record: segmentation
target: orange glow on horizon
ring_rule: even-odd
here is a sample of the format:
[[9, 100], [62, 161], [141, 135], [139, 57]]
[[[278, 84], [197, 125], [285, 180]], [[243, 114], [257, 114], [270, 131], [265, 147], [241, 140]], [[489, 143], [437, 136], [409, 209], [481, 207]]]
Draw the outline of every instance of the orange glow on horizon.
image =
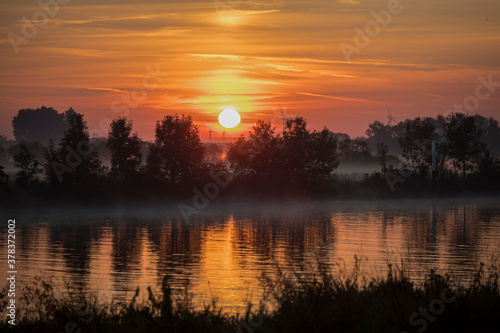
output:
[[[405, 3], [403, 12], [393, 17], [389, 24], [348, 62], [339, 47], [341, 43], [354, 43], [354, 26], [362, 27], [373, 18], [369, 11], [386, 9], [387, 3], [380, 3], [379, 9], [363, 1], [317, 1], [307, 5], [276, 0], [265, 2], [225, 2], [195, 4], [175, 1], [168, 4], [146, 4], [128, 0], [123, 4], [90, 4], [81, 0], [75, 0], [60, 8], [59, 12], [15, 53], [10, 41], [0, 44], [3, 68], [1, 77], [0, 134], [12, 137], [11, 121], [19, 109], [51, 106], [61, 112], [71, 107], [84, 114], [91, 129], [99, 129], [103, 119], [112, 119], [125, 114], [112, 109], [113, 102], [136, 93], [140, 100], [131, 99], [126, 111], [141, 139], [150, 140], [154, 137], [154, 123], [167, 114], [190, 114], [199, 127], [201, 139], [207, 140], [209, 127], [222, 131], [217, 122], [217, 115], [226, 108], [235, 108], [242, 116], [242, 125], [226, 132], [235, 137], [248, 132], [258, 119], [272, 122], [280, 131], [279, 106], [286, 107], [288, 117], [301, 116], [307, 118], [310, 129], [320, 129], [326, 126], [331, 130], [356, 136], [363, 135], [369, 123], [375, 120], [386, 121], [386, 103], [392, 106], [395, 117], [402, 119], [442, 114], [474, 93], [479, 77], [492, 74], [495, 82], [500, 81], [500, 21], [492, 17], [485, 21], [487, 14], [500, 10], [500, 3], [491, 3], [482, 7], [467, 2], [458, 6], [451, 0], [446, 0], [438, 7], [433, 3]], [[0, 6], [8, 19], [0, 23], [0, 32], [22, 34], [22, 18], [37, 9], [22, 2]], [[500, 93], [495, 92], [476, 110], [479, 114], [500, 119]], [[164, 73], [159, 84], [141, 94], [148, 66]], [[453, 15], [443, 9], [451, 6], [456, 9]]]

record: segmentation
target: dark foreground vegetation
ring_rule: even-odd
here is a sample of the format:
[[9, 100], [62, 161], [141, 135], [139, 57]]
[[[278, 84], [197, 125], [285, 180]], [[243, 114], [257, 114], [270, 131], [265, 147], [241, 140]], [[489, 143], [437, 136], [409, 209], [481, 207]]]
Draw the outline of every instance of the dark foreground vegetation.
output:
[[[482, 264], [469, 280], [456, 283], [449, 275], [430, 270], [423, 282], [415, 283], [409, 279], [405, 270], [389, 265], [387, 274], [384, 278], [368, 280], [360, 277], [357, 269], [348, 274], [336, 272], [330, 267], [321, 263], [308, 268], [299, 268], [290, 276], [279, 270], [275, 276], [262, 278], [264, 289], [264, 300], [257, 306], [248, 305], [246, 313], [240, 314], [227, 314], [215, 302], [201, 307], [195, 305], [188, 291], [180, 292], [170, 289], [168, 275], [164, 278], [159, 295], [148, 289], [147, 301], [138, 302], [135, 297], [127, 303], [104, 303], [84, 292], [57, 296], [51, 283], [39, 278], [24, 289], [19, 301], [30, 303], [29, 309], [18, 311], [15, 326], [11, 326], [4, 316], [0, 322], [0, 331], [25, 332], [226, 332], [374, 332], [500, 332], [500, 323], [498, 316], [500, 305], [499, 277], [496, 261], [486, 265]], [[6, 290], [2, 290], [0, 301], [5, 302]]]
[[[275, 128], [270, 122], [258, 121], [248, 135], [239, 137], [233, 143], [203, 143], [191, 116], [168, 115], [156, 122], [154, 142], [142, 141], [133, 130], [133, 123], [125, 118], [114, 119], [107, 127], [107, 137], [92, 138], [83, 115], [70, 109], [62, 114], [51, 108], [34, 109], [20, 110], [13, 122], [15, 142], [0, 138], [0, 202], [7, 205], [60, 202], [153, 202], [167, 199], [184, 201], [194, 197], [201, 203], [222, 198], [247, 197], [289, 199], [324, 197], [356, 199], [473, 195], [495, 195], [500, 193], [500, 127], [495, 119], [458, 113], [434, 118], [416, 118], [393, 125], [385, 125], [377, 121], [370, 124], [365, 137], [351, 139], [347, 134], [330, 132], [326, 127], [320, 131], [308, 129], [306, 120], [301, 117], [289, 119], [282, 131]], [[357, 166], [369, 170], [356, 175], [349, 171]]]

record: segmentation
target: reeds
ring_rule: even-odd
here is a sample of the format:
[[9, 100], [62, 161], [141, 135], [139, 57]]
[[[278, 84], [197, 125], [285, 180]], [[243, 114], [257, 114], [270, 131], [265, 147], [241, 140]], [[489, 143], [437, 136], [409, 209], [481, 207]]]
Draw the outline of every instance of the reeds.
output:
[[[146, 300], [138, 302], [139, 289], [128, 303], [113, 302], [109, 303], [101, 302], [90, 293], [83, 292], [77, 293], [67, 292], [62, 296], [55, 296], [53, 284], [40, 277], [29, 286], [25, 286], [19, 300], [22, 304], [30, 304], [17, 313], [16, 326], [10, 326], [5, 317], [0, 320], [0, 331], [25, 332], [257, 332], [477, 332], [500, 332], [500, 294], [497, 260], [493, 259], [487, 264], [481, 264], [469, 280], [455, 283], [450, 275], [432, 269], [426, 276], [424, 282], [418, 283], [411, 281], [403, 267], [388, 264], [387, 274], [382, 278], [365, 279], [360, 276], [358, 264], [350, 273], [337, 271], [323, 262], [316, 261], [313, 268], [297, 266], [292, 271], [279, 268], [276, 275], [263, 277], [263, 301], [257, 306], [248, 305], [245, 314], [227, 314], [215, 301], [202, 307], [195, 306], [192, 295], [187, 291], [177, 292], [171, 289], [168, 275], [164, 279], [157, 295], [148, 287]], [[5, 309], [6, 289], [0, 292], [0, 301]]]

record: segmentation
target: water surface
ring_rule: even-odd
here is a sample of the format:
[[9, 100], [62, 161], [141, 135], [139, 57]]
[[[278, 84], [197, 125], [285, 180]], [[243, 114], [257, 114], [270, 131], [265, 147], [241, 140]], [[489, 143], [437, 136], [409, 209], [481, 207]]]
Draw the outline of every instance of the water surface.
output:
[[[438, 268], [457, 277], [465, 277], [490, 256], [500, 255], [500, 202], [496, 199], [478, 200], [379, 202], [326, 202], [304, 205], [229, 206], [211, 209], [186, 224], [175, 210], [149, 209], [121, 209], [14, 211], [3, 211], [4, 218], [16, 218], [16, 250], [18, 286], [27, 283], [40, 274], [62, 288], [67, 285], [72, 289], [82, 288], [100, 293], [102, 300], [130, 299], [137, 286], [143, 291], [149, 286], [157, 288], [163, 276], [169, 273], [174, 287], [180, 289], [187, 285], [199, 303], [208, 302], [215, 296], [228, 311], [239, 311], [248, 299], [256, 303], [261, 295], [261, 277], [263, 273], [274, 274], [277, 265], [287, 268], [294, 264], [306, 264], [316, 257], [337, 267], [352, 268], [356, 256], [361, 262], [362, 273], [368, 277], [378, 277], [386, 274], [388, 261], [394, 264], [405, 261], [411, 277], [418, 281], [431, 268]], [[2, 227], [0, 279], [6, 280], [6, 220]]]

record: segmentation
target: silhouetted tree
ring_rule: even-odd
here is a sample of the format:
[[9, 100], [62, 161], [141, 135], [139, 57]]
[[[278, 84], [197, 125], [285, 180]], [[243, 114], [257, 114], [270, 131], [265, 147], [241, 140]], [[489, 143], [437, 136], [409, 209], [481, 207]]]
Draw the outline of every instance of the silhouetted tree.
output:
[[19, 110], [18, 114], [12, 119], [13, 133], [17, 141], [24, 141], [33, 142], [38, 141], [42, 143], [47, 144], [50, 139], [56, 140], [60, 140], [68, 126], [66, 122], [67, 117], [74, 112], [71, 108], [65, 113], [59, 113], [51, 107], [42, 106], [41, 108], [33, 109], [25, 109]]
[[[104, 137], [98, 137], [94, 138], [90, 138], [90, 143], [95, 149], [103, 166], [108, 165], [111, 167], [111, 157], [110, 150], [108, 147], [108, 139]], [[141, 150], [141, 154], [142, 156], [142, 152]]]
[[3, 146], [0, 145], [0, 162], [4, 162], [7, 161], [7, 153]]
[[486, 118], [479, 115], [474, 116], [476, 122], [476, 126], [481, 130], [481, 141], [485, 143], [489, 151], [495, 154], [500, 154], [500, 129], [498, 121], [492, 118]]
[[58, 150], [55, 146], [53, 140], [49, 140], [49, 143], [46, 149], [44, 154], [45, 158], [44, 168], [44, 172], [46, 179], [50, 182], [53, 187], [57, 187], [57, 186], [62, 180], [61, 176], [60, 176], [55, 172], [63, 168], [64, 171], [64, 165]]
[[308, 183], [314, 185], [320, 184], [325, 181], [329, 180], [333, 171], [339, 166], [339, 160], [337, 152], [337, 138], [325, 127], [321, 132], [313, 131], [311, 134], [311, 142], [307, 170]]
[[68, 117], [68, 121], [69, 127], [61, 141], [59, 149], [55, 151], [54, 147], [49, 147], [46, 153], [48, 168], [52, 168], [52, 171], [46, 171], [46, 175], [50, 177], [57, 177], [49, 180], [53, 183], [57, 181], [61, 182], [65, 186], [80, 188], [86, 188], [94, 182], [98, 177], [103, 175], [104, 171], [96, 150], [90, 143], [88, 129], [87, 125], [83, 118], [83, 114], [75, 113]]
[[282, 152], [280, 156], [284, 174], [288, 181], [302, 185], [315, 185], [319, 182], [328, 179], [333, 171], [339, 164], [337, 152], [337, 141], [334, 135], [326, 128], [320, 132], [315, 132], [311, 133], [307, 128], [307, 123], [305, 119], [301, 117], [297, 117], [287, 122], [283, 137]]
[[110, 150], [111, 154], [111, 174], [114, 178], [119, 179], [134, 177], [139, 173], [142, 159], [141, 146], [141, 141], [136, 133], [132, 133], [132, 122], [123, 117], [115, 120], [111, 123], [107, 144], [107, 146]]
[[7, 150], [8, 155], [12, 157], [12, 158], [22, 150], [20, 147], [24, 145], [27, 148], [30, 153], [34, 155], [36, 159], [42, 160], [44, 155], [45, 149], [45, 148], [41, 143], [37, 142], [20, 142], [20, 143], [10, 146]]
[[472, 170], [479, 161], [486, 149], [486, 145], [481, 140], [482, 130], [477, 126], [475, 117], [459, 113], [447, 116], [446, 129], [447, 149], [454, 166], [461, 171], [464, 179], [467, 170]]
[[352, 139], [348, 138], [348, 139], [343, 140], [338, 143], [340, 159], [343, 160], [362, 160], [367, 157], [371, 157], [368, 147], [367, 141], [360, 138]]
[[212, 164], [220, 163], [222, 160], [222, 155], [223, 151], [220, 145], [216, 143], [210, 143], [205, 145], [205, 161]]
[[385, 143], [388, 147], [388, 153], [393, 154], [400, 154], [401, 152], [400, 147], [398, 141], [399, 138], [403, 137], [404, 131], [403, 122], [399, 122], [399, 123], [393, 126], [385, 125], [379, 121], [375, 121], [369, 125], [366, 131], [368, 146], [369, 150], [375, 150], [378, 143]]
[[341, 143], [339, 142], [347, 139], [351, 139], [349, 135], [345, 133], [336, 133], [332, 132], [333, 136], [336, 138], [338, 143]]
[[166, 116], [161, 120], [156, 122], [155, 139], [154, 143], [150, 147], [150, 151], [147, 160], [147, 173], [156, 179], [164, 182], [168, 184], [177, 184], [193, 182], [203, 166], [204, 153], [204, 149], [200, 139], [198, 129], [193, 123], [191, 116], [177, 115], [171, 116]]
[[382, 174], [383, 172], [384, 174], [387, 170], [387, 158], [388, 148], [386, 144], [384, 143], [379, 143], [377, 146], [377, 158], [381, 167]]
[[8, 186], [9, 181], [9, 177], [4, 171], [4, 166], [0, 165], [0, 186]]
[[428, 171], [432, 161], [432, 139], [437, 135], [435, 127], [426, 119], [418, 117], [413, 120], [409, 120], [405, 121], [404, 126], [405, 130], [404, 137], [400, 138], [399, 141], [402, 152], [402, 156], [405, 160], [407, 165], [411, 166], [414, 170], [418, 170], [420, 174], [424, 174]]
[[489, 151], [485, 150], [480, 159], [478, 164], [477, 177], [477, 181], [475, 180], [481, 188], [486, 189], [498, 189], [500, 186], [500, 159], [496, 156], [492, 155]]
[[15, 180], [16, 184], [22, 185], [26, 185], [34, 182], [38, 182], [37, 175], [43, 171], [43, 170], [39, 162], [36, 160], [34, 155], [29, 152], [28, 147], [24, 144], [20, 144], [20, 150], [14, 157], [14, 166], [20, 170], [17, 172]]
[[295, 182], [306, 183], [307, 154], [309, 153], [310, 145], [310, 133], [308, 129], [306, 120], [302, 117], [297, 117], [287, 121], [283, 136], [282, 159], [284, 172], [291, 182]]
[[274, 134], [275, 128], [272, 127], [270, 122], [265, 122], [259, 119], [247, 138], [241, 137], [234, 143], [230, 147], [228, 153], [228, 159], [231, 163], [231, 167], [236, 170], [237, 176], [248, 179], [252, 179], [260, 183], [264, 183], [270, 181], [277, 181], [276, 177], [279, 167], [276, 162], [279, 160], [278, 153], [278, 139]]
[[6, 136], [0, 135], [0, 162], [6, 162], [7, 160], [7, 152], [4, 146], [7, 140]]

